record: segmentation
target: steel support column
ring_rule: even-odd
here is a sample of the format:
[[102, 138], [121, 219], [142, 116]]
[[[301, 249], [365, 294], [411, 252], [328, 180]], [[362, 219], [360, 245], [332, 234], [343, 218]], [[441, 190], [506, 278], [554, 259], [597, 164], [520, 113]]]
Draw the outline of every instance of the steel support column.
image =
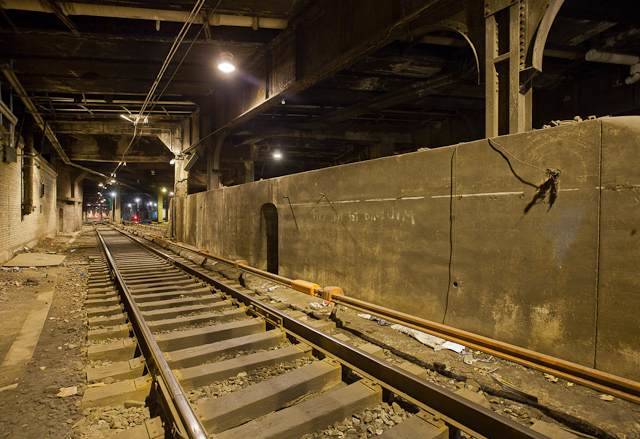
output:
[[532, 93], [531, 80], [536, 72], [530, 65], [532, 44], [540, 23], [553, 0], [485, 0], [485, 58], [486, 136], [490, 137], [527, 131], [532, 129]]

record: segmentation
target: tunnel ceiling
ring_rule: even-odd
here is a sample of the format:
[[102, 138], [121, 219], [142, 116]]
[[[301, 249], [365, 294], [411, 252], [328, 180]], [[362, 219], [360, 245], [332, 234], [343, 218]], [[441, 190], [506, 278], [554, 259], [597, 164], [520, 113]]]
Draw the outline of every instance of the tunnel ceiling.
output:
[[[302, 89], [283, 94], [277, 105], [266, 106], [232, 127], [221, 166], [228, 185], [238, 182], [237, 170], [251, 145], [255, 148], [256, 178], [367, 159], [371, 147], [386, 146], [385, 154], [439, 146], [484, 136], [484, 79], [479, 77], [473, 48], [458, 32], [415, 25], [398, 32], [391, 41], [354, 56], [333, 74], [310, 83]], [[17, 1], [5, 1], [0, 20], [0, 56], [9, 63], [43, 116], [53, 128], [65, 123], [78, 123], [76, 132], [61, 132], [68, 155], [82, 156], [81, 148], [88, 147], [83, 163], [92, 168], [108, 171], [131, 127], [119, 115], [137, 112], [181, 25], [177, 22], [37, 12], [6, 6]], [[640, 106], [636, 98], [621, 85], [629, 68], [585, 62], [586, 51], [596, 48], [637, 55], [640, 51], [640, 27], [633, 13], [635, 1], [566, 0], [551, 29], [545, 50], [543, 73], [534, 78], [534, 128], [556, 118], [570, 118], [577, 114], [630, 114]], [[230, 26], [194, 26], [182, 48], [191, 50], [150, 115], [152, 123], [173, 123], [182, 121], [218, 93], [236, 90], [239, 82], [252, 80], [248, 74], [230, 80], [217, 74], [212, 63], [221, 52], [231, 52], [240, 69], [253, 65], [262, 53], [289, 30]], [[215, 13], [284, 20], [291, 26], [307, 26], [296, 21], [311, 9], [311, 19], [322, 19], [324, 4], [301, 0], [207, 1], [205, 14]], [[156, 171], [168, 180], [173, 178], [168, 148], [147, 138], [139, 142], [127, 167], [130, 173], [140, 168], [141, 186], [156, 186], [155, 180], [146, 176], [146, 167], [166, 163]], [[193, 0], [151, 1], [133, 0], [78, 0], [48, 4], [122, 7], [169, 11], [189, 11]], [[463, 10], [464, 1], [439, 0], [429, 12], [444, 21]], [[612, 100], [601, 109], [574, 88], [586, 82]], [[79, 135], [83, 123], [110, 122], [115, 131]], [[288, 159], [277, 166], [269, 162], [273, 150], [281, 149]], [[375, 19], [375, 11], [363, 11], [361, 20]], [[349, 32], [335, 17], [336, 32]], [[483, 47], [476, 47], [479, 62], [483, 63]], [[204, 163], [198, 163], [193, 173], [203, 169]]]

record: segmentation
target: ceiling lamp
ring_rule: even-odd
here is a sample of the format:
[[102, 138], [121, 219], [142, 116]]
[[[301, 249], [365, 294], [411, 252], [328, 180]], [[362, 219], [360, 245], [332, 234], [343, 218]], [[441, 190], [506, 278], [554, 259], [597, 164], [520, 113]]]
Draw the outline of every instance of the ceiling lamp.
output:
[[282, 159], [283, 157], [283, 155], [281, 151], [279, 150], [275, 150], [274, 152], [273, 150], [272, 156], [274, 160], [278, 160], [278, 161]]
[[228, 52], [224, 52], [219, 56], [217, 67], [221, 72], [225, 74], [229, 74], [233, 73], [236, 69], [233, 58], [232, 54]]

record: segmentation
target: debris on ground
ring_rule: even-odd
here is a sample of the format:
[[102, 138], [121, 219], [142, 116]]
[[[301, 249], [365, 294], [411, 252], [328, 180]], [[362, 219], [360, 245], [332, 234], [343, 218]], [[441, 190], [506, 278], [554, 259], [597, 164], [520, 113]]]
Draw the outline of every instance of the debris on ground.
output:
[[364, 319], [373, 321], [377, 323], [382, 326], [389, 326], [392, 324], [387, 321], [383, 319], [373, 315], [364, 313], [361, 313], [357, 316]]
[[432, 348], [436, 351], [446, 349], [453, 351], [457, 353], [461, 353], [465, 350], [465, 346], [460, 344], [445, 340], [439, 337], [398, 324], [392, 324], [391, 328], [408, 335], [414, 338], [423, 344]]
[[544, 377], [547, 381], [555, 383], [559, 381], [559, 379], [553, 375], [546, 373], [544, 373]]
[[59, 392], [55, 395], [62, 398], [72, 396], [77, 394], [78, 390], [77, 386], [71, 386], [69, 387], [63, 387], [59, 389]]

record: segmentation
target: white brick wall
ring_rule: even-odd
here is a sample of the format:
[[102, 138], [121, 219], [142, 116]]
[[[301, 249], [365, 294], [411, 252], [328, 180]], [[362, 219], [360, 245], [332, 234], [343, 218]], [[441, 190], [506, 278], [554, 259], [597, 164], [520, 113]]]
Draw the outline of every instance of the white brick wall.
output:
[[[17, 163], [8, 163], [0, 162], [0, 263], [11, 258], [15, 250], [26, 245], [32, 245], [42, 237], [55, 235], [57, 223], [56, 212], [56, 173], [49, 163], [40, 157], [35, 157], [35, 163], [33, 185], [33, 202], [35, 209], [29, 215], [21, 216], [21, 169], [23, 157], [22, 155], [23, 149], [19, 146]], [[45, 185], [44, 196], [40, 196], [41, 183]]]

